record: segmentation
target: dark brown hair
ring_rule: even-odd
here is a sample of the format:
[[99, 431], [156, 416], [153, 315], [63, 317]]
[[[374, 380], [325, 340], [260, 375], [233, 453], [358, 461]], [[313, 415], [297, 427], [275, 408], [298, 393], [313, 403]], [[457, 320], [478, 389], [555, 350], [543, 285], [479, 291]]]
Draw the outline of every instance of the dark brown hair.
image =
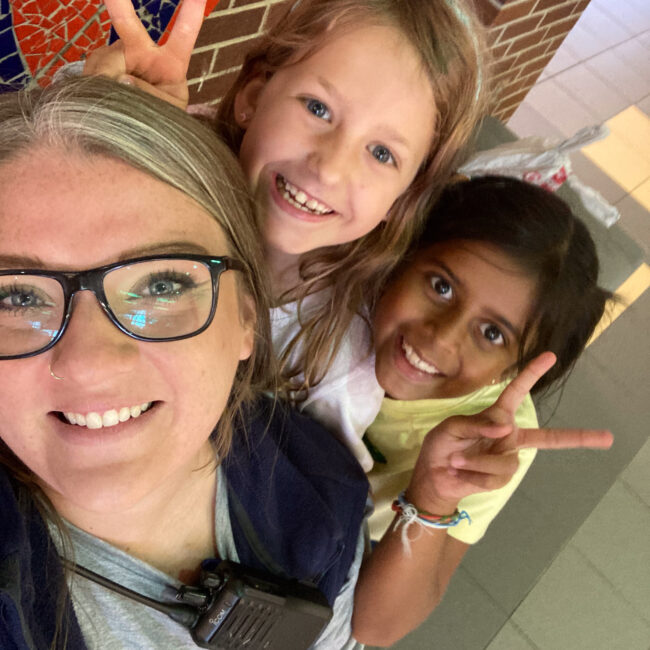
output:
[[608, 302], [614, 298], [612, 293], [598, 286], [599, 263], [594, 242], [584, 223], [573, 214], [569, 206], [557, 196], [542, 188], [516, 179], [500, 177], [483, 177], [456, 183], [448, 187], [429, 214], [423, 233], [412, 248], [404, 263], [416, 252], [427, 248], [436, 243], [455, 240], [478, 241], [492, 245], [504, 252], [524, 271], [537, 279], [537, 290], [530, 316], [522, 334], [516, 366], [517, 373], [531, 360], [543, 351], [553, 351], [557, 357], [557, 363], [535, 384], [534, 393], [546, 389], [570, 372], [603, 315]]

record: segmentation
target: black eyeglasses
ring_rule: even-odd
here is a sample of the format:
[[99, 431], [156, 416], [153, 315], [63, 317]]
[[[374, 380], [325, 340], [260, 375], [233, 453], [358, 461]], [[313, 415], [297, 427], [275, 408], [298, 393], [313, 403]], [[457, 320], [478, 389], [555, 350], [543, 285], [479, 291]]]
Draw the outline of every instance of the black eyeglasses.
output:
[[85, 290], [93, 292], [110, 320], [123, 332], [134, 339], [145, 341], [174, 341], [194, 336], [205, 330], [212, 321], [216, 310], [220, 275], [227, 270], [245, 271], [245, 264], [226, 256], [207, 256], [182, 254], [136, 258], [80, 272], [65, 272], [22, 269], [0, 271], [0, 359], [16, 359], [37, 355], [54, 346], [64, 333], [72, 313], [72, 299], [75, 293]]

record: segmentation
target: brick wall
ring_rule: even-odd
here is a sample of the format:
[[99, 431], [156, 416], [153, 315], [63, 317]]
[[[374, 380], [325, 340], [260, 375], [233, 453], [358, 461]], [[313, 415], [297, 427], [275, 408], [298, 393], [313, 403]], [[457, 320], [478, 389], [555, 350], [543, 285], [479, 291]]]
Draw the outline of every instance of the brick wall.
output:
[[[496, 93], [493, 113], [505, 121], [514, 112], [590, 1], [588, 0], [474, 0], [481, 19], [489, 30], [489, 39], [494, 59], [493, 71]], [[278, 18], [292, 0], [221, 0], [216, 8], [204, 22], [191, 63], [189, 72], [191, 101], [215, 103], [224, 94], [236, 75], [244, 54], [259, 35]]]
[[522, 101], [573, 26], [589, 3], [589, 0], [507, 0], [503, 2], [496, 0], [475, 0], [484, 22], [489, 28], [489, 41], [494, 59], [493, 76], [496, 93], [493, 114], [506, 122]]
[[215, 10], [205, 19], [192, 57], [188, 74], [191, 103], [200, 102], [215, 103], [225, 92], [233, 82], [243, 60], [243, 56], [262, 32], [275, 22], [293, 0], [220, 0]]

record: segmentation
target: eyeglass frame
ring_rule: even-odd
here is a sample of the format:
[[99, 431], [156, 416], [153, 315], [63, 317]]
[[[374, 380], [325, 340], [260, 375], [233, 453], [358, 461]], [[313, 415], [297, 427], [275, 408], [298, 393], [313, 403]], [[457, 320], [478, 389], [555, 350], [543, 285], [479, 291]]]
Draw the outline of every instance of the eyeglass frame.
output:
[[[17, 276], [24, 275], [47, 277], [57, 281], [63, 290], [63, 318], [57, 334], [46, 346], [35, 351], [23, 354], [4, 356], [0, 354], [0, 361], [27, 358], [38, 355], [49, 350], [59, 341], [66, 330], [72, 314], [72, 306], [74, 295], [80, 291], [89, 290], [94, 294], [107, 317], [121, 332], [136, 340], [148, 342], [167, 342], [181, 340], [195, 336], [206, 330], [213, 321], [218, 301], [220, 275], [229, 270], [244, 272], [248, 269], [243, 262], [230, 256], [212, 256], [180, 253], [182, 254], [153, 255], [133, 258], [83, 271], [55, 271], [40, 269], [0, 269], [0, 277], [11, 275]], [[142, 336], [128, 330], [121, 324], [109, 305], [104, 289], [104, 278], [112, 271], [134, 264], [156, 260], [182, 260], [199, 262], [207, 266], [212, 279], [212, 301], [209, 314], [204, 325], [193, 332], [173, 337], [157, 338]]]

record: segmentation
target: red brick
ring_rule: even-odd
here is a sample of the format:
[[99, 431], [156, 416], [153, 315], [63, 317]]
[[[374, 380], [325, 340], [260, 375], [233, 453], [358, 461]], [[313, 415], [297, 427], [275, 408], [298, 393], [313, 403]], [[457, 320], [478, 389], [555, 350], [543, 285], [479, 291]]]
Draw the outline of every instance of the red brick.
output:
[[189, 66], [187, 74], [187, 79], [190, 80], [212, 72], [211, 66], [214, 50], [210, 50], [194, 54], [193, 54], [190, 60]]
[[492, 48], [491, 47], [491, 52], [492, 58], [496, 61], [502, 59], [505, 55], [511, 44], [505, 43], [506, 44], [501, 44]]
[[271, 5], [269, 7], [264, 27], [265, 30], [274, 26], [279, 20], [283, 19], [289, 9], [292, 5], [294, 0], [288, 0], [284, 2]]
[[539, 24], [542, 17], [541, 14], [537, 14], [508, 25], [505, 30], [501, 39], [504, 42], [508, 40], [524, 34], [533, 32]]
[[495, 75], [499, 75], [505, 72], [510, 72], [515, 65], [518, 57], [516, 56], [509, 56], [497, 62], [496, 62], [491, 66], [492, 74]]
[[499, 102], [498, 107], [506, 106], [514, 104], [518, 105], [526, 96], [531, 88], [526, 88], [519, 91], [513, 95], [503, 97]]
[[526, 76], [524, 76], [523, 70], [521, 74], [522, 78], [521, 81], [523, 82], [521, 86], [523, 88], [531, 88], [536, 82], [538, 78], [541, 73], [541, 70], [533, 73]]
[[[567, 3], [567, 0], [538, 0], [538, 1], [535, 7], [535, 11], [538, 11], [553, 8]], [[570, 4], [575, 4], [576, 0], [570, 0]]]
[[190, 104], [210, 102], [221, 98], [234, 82], [239, 71], [234, 71], [227, 74], [215, 77], [206, 81], [202, 84], [194, 84], [189, 86], [190, 96]]
[[540, 74], [548, 63], [553, 57], [555, 53], [555, 50], [549, 54], [540, 58], [532, 61], [523, 66], [521, 73], [522, 77], [523, 76], [534, 73]]
[[212, 12], [217, 12], [229, 9], [231, 0], [217, 0], [217, 5], [213, 8]]
[[588, 5], [590, 1], [591, 0], [580, 0], [576, 5], [573, 12], [575, 14], [580, 14], [585, 10]]
[[546, 28], [532, 33], [521, 36], [513, 40], [509, 52], [511, 53], [520, 52], [538, 44], [546, 37]]
[[529, 62], [541, 56], [547, 52], [548, 46], [548, 42], [543, 42], [543, 43], [523, 51], [519, 52], [517, 59], [517, 65], [524, 64]]
[[493, 75], [491, 78], [491, 84], [495, 87], [502, 87], [509, 83], [511, 79], [515, 78], [518, 69], [514, 68], [513, 69], [507, 70], [498, 75]]
[[550, 38], [551, 37], [561, 34], [566, 35], [572, 28], [579, 19], [581, 15], [573, 15], [563, 20], [549, 26], [547, 34]]
[[241, 65], [247, 52], [250, 50], [259, 39], [257, 36], [228, 46], [220, 47], [214, 65], [214, 72], [232, 67]]
[[235, 0], [233, 7], [237, 7], [244, 6], [250, 4], [254, 2], [258, 2], [260, 0]]
[[561, 44], [565, 38], [567, 34], [562, 34], [553, 38], [547, 39], [548, 46], [546, 51], [549, 52], [552, 50], [556, 50]]
[[537, 0], [525, 0], [522, 2], [509, 4], [504, 6], [499, 12], [492, 24], [493, 25], [499, 25], [508, 23], [527, 15], [531, 14], [536, 1]]
[[571, 16], [573, 9], [573, 5], [564, 5], [550, 11], [546, 13], [542, 20], [541, 26], [550, 25], [559, 21], [566, 17]]
[[536, 78], [536, 75], [530, 75], [524, 78], [518, 79], [504, 86], [500, 94], [501, 96], [506, 97], [511, 95], [523, 89], [532, 87]]
[[205, 20], [202, 27], [196, 42], [196, 47], [202, 47], [218, 43], [258, 32], [265, 10], [264, 6], [252, 9], [246, 10], [237, 13], [224, 15], [219, 13], [213, 14]]

